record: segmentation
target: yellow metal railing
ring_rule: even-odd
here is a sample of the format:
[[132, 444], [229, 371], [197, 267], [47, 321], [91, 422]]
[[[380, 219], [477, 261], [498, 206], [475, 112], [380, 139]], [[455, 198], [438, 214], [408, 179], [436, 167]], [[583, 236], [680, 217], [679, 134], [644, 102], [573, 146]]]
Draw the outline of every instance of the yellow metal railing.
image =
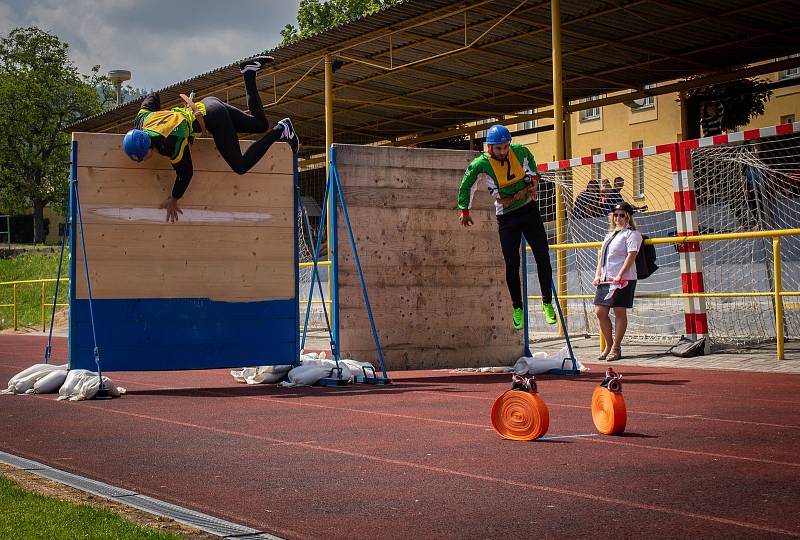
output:
[[[0, 282], [0, 287], [5, 286], [11, 286], [13, 290], [12, 295], [13, 300], [11, 304], [0, 304], [0, 308], [11, 307], [12, 309], [13, 327], [16, 332], [18, 329], [19, 324], [18, 315], [18, 293], [17, 295], [18, 286], [28, 285], [41, 284], [41, 327], [43, 332], [46, 331], [46, 306], [50, 304], [46, 300], [45, 288], [48, 283], [55, 283], [57, 279], [52, 278], [48, 279], [28, 280]], [[56, 303], [55, 307], [64, 307], [69, 305]], [[61, 278], [60, 282], [68, 282], [68, 278]]]
[[[18, 313], [19, 309], [18, 294], [18, 287], [39, 284], [41, 285], [41, 327], [43, 332], [47, 330], [46, 323], [46, 308], [51, 305], [46, 295], [46, 287], [48, 283], [54, 283], [58, 280], [54, 278], [47, 279], [27, 280], [0, 282], [0, 287], [7, 286], [12, 288], [12, 303], [0, 304], [0, 308], [12, 308], [13, 327], [16, 332], [19, 327], [19, 322]], [[313, 300], [311, 305], [325, 303], [330, 311], [331, 305], [330, 294], [327, 301]], [[312, 262], [299, 263], [299, 268], [305, 268], [314, 266]], [[318, 266], [330, 266], [330, 261], [318, 261]], [[56, 307], [67, 307], [69, 304], [55, 303]], [[300, 300], [300, 303], [304, 305], [308, 304], [308, 300]], [[68, 278], [61, 278], [60, 282], [68, 282]]]
[[[328, 288], [328, 300], [323, 301], [321, 300], [313, 300], [310, 304], [326, 304], [329, 311], [329, 313], [332, 308], [332, 304], [331, 297], [332, 297], [331, 290], [332, 284], [329, 279]], [[313, 267], [314, 262], [303, 262], [298, 264], [300, 268], [306, 268]], [[331, 261], [327, 260], [321, 260], [316, 264], [319, 266], [331, 266]], [[300, 304], [307, 305], [309, 300], [304, 300], [300, 299]]]
[[[783, 229], [779, 230], [685, 236], [647, 239], [644, 243], [653, 244], [680, 244], [698, 242], [732, 240], [751, 238], [771, 238], [773, 245], [773, 271], [774, 291], [752, 292], [689, 293], [637, 294], [636, 298], [692, 298], [757, 297], [773, 297], [775, 305], [776, 353], [778, 359], [782, 361], [785, 357], [784, 328], [784, 308], [783, 297], [800, 296], [800, 291], [782, 291], [781, 257], [780, 253], [781, 245], [780, 238], [786, 236], [795, 236], [800, 235], [800, 229]], [[549, 249], [556, 250], [561, 254], [563, 250], [576, 249], [600, 248], [603, 242], [551, 244]], [[560, 295], [559, 299], [593, 299], [595, 295]], [[529, 296], [528, 299], [541, 299], [541, 296]], [[527, 250], [532, 250], [528, 245]]]

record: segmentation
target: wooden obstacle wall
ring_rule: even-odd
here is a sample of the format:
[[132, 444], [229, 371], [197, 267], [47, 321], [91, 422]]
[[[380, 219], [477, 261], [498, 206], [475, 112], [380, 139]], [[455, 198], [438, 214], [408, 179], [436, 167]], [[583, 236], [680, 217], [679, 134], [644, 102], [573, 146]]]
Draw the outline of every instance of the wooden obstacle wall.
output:
[[[77, 179], [86, 246], [96, 332], [103, 370], [143, 370], [230, 367], [294, 363], [298, 357], [297, 246], [295, 195], [295, 160], [288, 145], [278, 142], [249, 173], [240, 176], [231, 171], [209, 139], [196, 140], [191, 149], [195, 175], [179, 204], [182, 212], [177, 223], [165, 223], [166, 211], [158, 206], [170, 195], [176, 176], [167, 159], [158, 155], [139, 165], [128, 159], [121, 150], [122, 135], [75, 133], [72, 139], [77, 142]], [[70, 367], [96, 370], [81, 238], [73, 200], [70, 330]]]
[[[505, 281], [505, 269], [499, 242], [494, 208], [486, 189], [479, 185], [471, 214], [476, 224], [466, 230], [459, 224], [457, 209], [457, 192], [466, 167], [478, 153], [465, 151], [336, 145], [337, 167], [352, 225], [383, 352], [388, 369], [421, 369], [509, 365], [523, 353], [523, 333], [512, 331], [512, 307]], [[339, 250], [340, 347], [344, 356], [376, 362], [377, 356], [344, 221], [340, 214], [337, 224]]]

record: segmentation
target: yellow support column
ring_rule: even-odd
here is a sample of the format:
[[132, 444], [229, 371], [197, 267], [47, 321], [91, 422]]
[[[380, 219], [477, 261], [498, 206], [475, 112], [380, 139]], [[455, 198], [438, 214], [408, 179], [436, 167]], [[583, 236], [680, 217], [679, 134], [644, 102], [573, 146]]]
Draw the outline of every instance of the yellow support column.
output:
[[15, 283], [13, 286], [13, 321], [14, 331], [16, 332], [18, 329], [17, 305], [17, 286]]
[[42, 332], [46, 332], [45, 319], [45, 282], [42, 282], [41, 293], [41, 314]]
[[[556, 150], [555, 160], [565, 159], [565, 144], [564, 127], [565, 112], [563, 96], [560, 9], [560, 0], [551, 0], [552, 50], [553, 79], [554, 131]], [[555, 188], [556, 208], [556, 244], [566, 244], [566, 213], [562, 189], [557, 181]], [[560, 298], [566, 296], [567, 292], [566, 259], [566, 254], [564, 250], [558, 250], [556, 270], [557, 274], [557, 291]], [[568, 308], [566, 300], [561, 306], [565, 327], [568, 317]], [[563, 326], [559, 325], [559, 335], [563, 334]]]
[[[332, 59], [330, 55], [325, 55], [324, 62], [325, 92], [324, 96], [325, 110], [325, 128], [326, 182], [330, 177], [330, 150], [333, 143], [333, 74]], [[331, 248], [331, 240], [333, 237], [332, 225], [333, 223], [332, 218], [336, 198], [333, 192], [329, 190], [327, 217], [328, 259], [328, 299], [332, 300], [333, 289], [332, 276], [332, 264], [333, 256]]]
[[780, 237], [773, 237], [773, 253], [774, 275], [775, 314], [776, 344], [777, 342], [777, 357], [780, 361], [784, 359], [784, 318], [782, 296], [782, 281], [780, 251]]

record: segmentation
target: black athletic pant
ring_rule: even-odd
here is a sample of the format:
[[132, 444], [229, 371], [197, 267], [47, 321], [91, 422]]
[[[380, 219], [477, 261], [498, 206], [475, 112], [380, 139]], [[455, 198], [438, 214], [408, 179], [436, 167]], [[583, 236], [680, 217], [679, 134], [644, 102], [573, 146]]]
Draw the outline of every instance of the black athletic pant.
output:
[[539, 212], [538, 205], [535, 201], [507, 214], [497, 216], [499, 227], [499, 236], [506, 267], [506, 280], [514, 308], [523, 308], [520, 274], [520, 244], [523, 233], [527, 243], [531, 246], [536, 263], [543, 303], [552, 303], [552, 291], [551, 286], [552, 274], [546, 233]]
[[[249, 71], [244, 74], [244, 79], [247, 97], [247, 102], [250, 113], [246, 113], [213, 97], [204, 98], [201, 102], [206, 105], [205, 123], [208, 130], [212, 135], [216, 146], [222, 156], [235, 173], [244, 174], [252, 168], [263, 156], [272, 144], [281, 137], [282, 129], [279, 125], [268, 131], [269, 123], [264, 113], [262, 103], [256, 86], [255, 72]], [[242, 154], [237, 133], [260, 133], [267, 132], [262, 138], [256, 141]]]

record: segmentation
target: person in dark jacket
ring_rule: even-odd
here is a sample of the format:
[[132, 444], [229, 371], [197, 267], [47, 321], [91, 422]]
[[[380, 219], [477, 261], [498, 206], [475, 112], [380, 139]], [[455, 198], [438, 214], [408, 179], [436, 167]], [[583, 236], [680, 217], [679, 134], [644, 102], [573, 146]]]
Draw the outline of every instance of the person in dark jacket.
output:
[[[178, 201], [184, 194], [193, 176], [190, 146], [206, 129], [210, 132], [222, 157], [236, 174], [245, 174], [262, 158], [273, 143], [281, 139], [285, 139], [296, 154], [299, 146], [299, 139], [289, 118], [283, 119], [270, 129], [256, 85], [256, 72], [274, 60], [269, 56], [257, 56], [240, 63], [240, 69], [243, 75], [249, 113], [244, 112], [214, 97], [206, 97], [196, 104], [186, 95], [181, 95], [187, 107], [177, 107], [167, 110], [160, 110], [160, 97], [158, 93], [150, 93], [144, 100], [134, 120], [134, 128], [127, 133], [123, 140], [123, 150], [133, 161], [140, 162], [147, 160], [156, 152], [169, 158], [176, 173], [176, 180], [170, 196], [161, 205], [167, 212], [167, 222], [177, 222], [180, 211]], [[237, 133], [260, 133], [266, 134], [256, 141], [242, 154]]]

